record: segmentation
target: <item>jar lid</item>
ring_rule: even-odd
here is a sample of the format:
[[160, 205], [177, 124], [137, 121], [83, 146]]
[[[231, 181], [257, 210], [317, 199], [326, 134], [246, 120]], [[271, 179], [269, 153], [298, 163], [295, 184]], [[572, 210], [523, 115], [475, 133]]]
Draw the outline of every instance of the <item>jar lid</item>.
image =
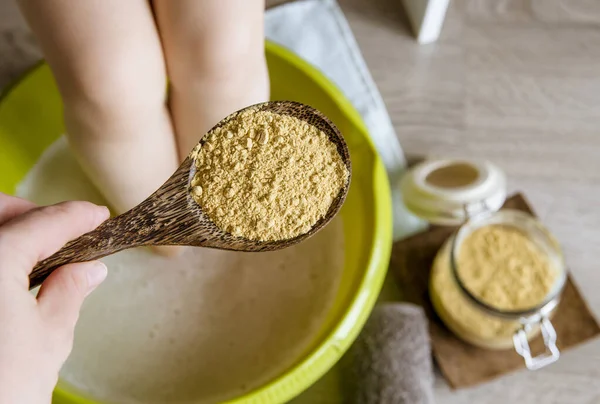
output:
[[414, 214], [434, 224], [443, 225], [458, 225], [470, 218], [479, 214], [498, 211], [504, 204], [506, 197], [506, 178], [501, 169], [489, 162], [453, 159], [436, 159], [423, 162], [417, 165], [406, 173], [401, 182], [402, 197], [407, 208]]

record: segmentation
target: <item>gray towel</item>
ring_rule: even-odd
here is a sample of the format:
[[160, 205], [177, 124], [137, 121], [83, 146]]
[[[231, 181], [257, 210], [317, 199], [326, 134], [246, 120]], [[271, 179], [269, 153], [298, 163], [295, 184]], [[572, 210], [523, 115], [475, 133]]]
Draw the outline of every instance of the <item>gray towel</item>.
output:
[[416, 305], [400, 303], [387, 303], [377, 307], [368, 320], [362, 332], [349, 353], [348, 374], [345, 391], [345, 402], [365, 404], [434, 404], [433, 389], [434, 380], [427, 320], [422, 308]]

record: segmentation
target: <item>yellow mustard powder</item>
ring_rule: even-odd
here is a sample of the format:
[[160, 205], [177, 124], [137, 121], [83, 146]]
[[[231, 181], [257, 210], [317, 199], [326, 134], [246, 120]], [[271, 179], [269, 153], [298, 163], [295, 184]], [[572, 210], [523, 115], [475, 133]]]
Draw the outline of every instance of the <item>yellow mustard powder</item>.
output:
[[323, 218], [334, 200], [348, 181], [349, 173], [336, 148], [324, 132], [309, 124], [294, 117], [263, 111], [248, 110], [239, 114], [219, 128], [209, 133], [197, 153], [196, 163], [197, 171], [192, 183], [191, 194], [204, 211], [217, 226], [233, 235], [253, 240], [270, 241], [289, 239], [308, 232], [319, 219]]
[[483, 302], [497, 309], [513, 311], [533, 308], [543, 302], [557, 279], [558, 274], [547, 257], [534, 242], [530, 240], [526, 234], [514, 227], [502, 225], [492, 225], [479, 228], [467, 236], [460, 249], [457, 261], [457, 272], [465, 287], [476, 297]]
[[[514, 227], [502, 225], [490, 225], [479, 228], [465, 238], [458, 253], [457, 262], [457, 272], [464, 286], [479, 300], [495, 308], [502, 310], [522, 310], [532, 308], [543, 302], [550, 292], [557, 279], [559, 274], [547, 257], [523, 232]], [[475, 344], [492, 348], [506, 348], [512, 346], [512, 334], [521, 327], [520, 322], [497, 317], [485, 312], [468, 299], [459, 288], [451, 272], [449, 254], [450, 243], [446, 243], [434, 262], [431, 278], [431, 297], [437, 312], [451, 330], [464, 339]]]

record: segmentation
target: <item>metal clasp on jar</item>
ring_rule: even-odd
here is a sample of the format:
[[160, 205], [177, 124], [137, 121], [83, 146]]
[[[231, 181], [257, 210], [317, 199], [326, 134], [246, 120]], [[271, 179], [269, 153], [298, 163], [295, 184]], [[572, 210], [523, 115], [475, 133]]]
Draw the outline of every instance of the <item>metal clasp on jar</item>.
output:
[[[556, 344], [557, 337], [556, 332], [549, 318], [557, 307], [560, 301], [560, 297], [556, 296], [544, 305], [539, 312], [528, 317], [524, 317], [520, 320], [524, 326], [513, 334], [513, 342], [516, 352], [524, 358], [526, 367], [530, 370], [537, 370], [542, 368], [557, 361], [560, 356], [560, 352]], [[534, 357], [532, 356], [527, 336], [534, 326], [539, 326], [543, 339], [546, 352]]]
[[532, 356], [527, 336], [531, 330], [536, 324], [532, 322], [525, 323], [521, 329], [515, 332], [513, 339], [514, 346], [517, 353], [524, 358], [526, 367], [530, 370], [537, 370], [557, 361], [561, 355], [556, 343], [557, 336], [554, 328], [550, 320], [544, 316], [537, 323], [540, 327], [546, 349], [544, 353], [534, 357]]

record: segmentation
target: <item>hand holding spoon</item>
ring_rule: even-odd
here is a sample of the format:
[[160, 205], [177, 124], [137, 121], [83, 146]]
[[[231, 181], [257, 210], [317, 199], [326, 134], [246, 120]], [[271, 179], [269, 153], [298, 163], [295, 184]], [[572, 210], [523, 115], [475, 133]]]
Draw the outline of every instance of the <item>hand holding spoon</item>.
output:
[[[196, 171], [195, 157], [191, 153], [171, 177], [158, 190], [137, 206], [125, 213], [108, 220], [94, 230], [68, 243], [59, 251], [36, 265], [30, 275], [30, 289], [39, 286], [48, 275], [56, 268], [72, 262], [80, 262], [98, 259], [131, 247], [157, 245], [177, 245], [198, 246], [239, 251], [270, 251], [284, 248], [295, 244], [313, 235], [327, 224], [337, 213], [345, 200], [349, 186], [349, 179], [332, 202], [326, 215], [315, 223], [308, 232], [290, 239], [274, 241], [257, 241], [234, 236], [217, 227], [203, 211], [190, 194], [190, 185]], [[350, 175], [351, 167], [348, 150], [343, 138], [331, 121], [318, 111], [306, 105], [289, 101], [275, 101], [248, 107], [229, 116], [212, 128], [209, 134], [222, 126], [238, 114], [252, 108], [256, 111], [265, 111], [297, 118], [323, 131], [335, 146]]]

